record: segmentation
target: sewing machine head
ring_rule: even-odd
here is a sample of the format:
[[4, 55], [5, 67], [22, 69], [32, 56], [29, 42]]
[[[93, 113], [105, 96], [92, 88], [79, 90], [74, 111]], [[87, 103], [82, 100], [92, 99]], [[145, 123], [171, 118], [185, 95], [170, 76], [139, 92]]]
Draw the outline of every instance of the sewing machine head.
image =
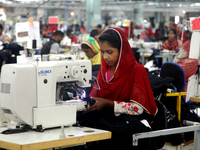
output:
[[1, 80], [1, 93], [0, 97], [1, 103], [1, 107], [5, 115], [11, 120], [16, 122], [20, 124], [27, 124], [34, 128], [37, 128], [37, 126], [41, 125], [45, 128], [54, 127], [56, 126], [74, 124], [76, 121], [76, 113], [77, 109], [76, 104], [72, 103], [61, 103], [62, 100], [67, 100], [62, 97], [61, 91], [65, 89], [71, 90], [71, 93], [79, 93], [76, 95], [81, 95], [84, 93], [82, 89], [84, 87], [90, 87], [91, 74], [91, 62], [88, 60], [72, 60], [70, 61], [57, 61], [37, 62], [22, 64], [7, 64], [2, 67]]
[[76, 60], [76, 56], [75, 55], [65, 54], [48, 54], [46, 55], [42, 55], [42, 61], [57, 61], [70, 60], [68, 61], [72, 60]]
[[160, 49], [162, 44], [161, 42], [144, 42], [142, 46], [143, 46], [143, 48], [147, 50], [151, 50], [152, 48], [155, 49]]

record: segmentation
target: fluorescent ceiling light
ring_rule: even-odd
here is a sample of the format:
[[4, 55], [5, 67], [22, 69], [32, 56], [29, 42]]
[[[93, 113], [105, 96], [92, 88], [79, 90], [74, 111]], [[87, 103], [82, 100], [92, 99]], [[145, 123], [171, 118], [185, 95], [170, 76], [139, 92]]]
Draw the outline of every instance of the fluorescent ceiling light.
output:
[[180, 17], [179, 16], [175, 16], [175, 24], [178, 24], [180, 19]]
[[158, 3], [156, 2], [148, 2], [148, 5], [158, 5]]
[[193, 5], [197, 6], [200, 6], [200, 3], [196, 3]]

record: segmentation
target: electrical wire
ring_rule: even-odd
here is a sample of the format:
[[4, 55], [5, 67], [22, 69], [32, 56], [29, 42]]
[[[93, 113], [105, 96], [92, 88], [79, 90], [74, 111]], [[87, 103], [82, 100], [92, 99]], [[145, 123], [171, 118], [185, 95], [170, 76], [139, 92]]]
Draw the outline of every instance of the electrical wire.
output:
[[36, 7], [30, 10], [27, 14], [28, 17], [29, 15], [29, 13], [35, 9], [39, 8], [41, 6], [50, 1], [51, 0], [46, 0], [48, 1], [44, 1], [44, 2], [40, 4]]
[[116, 1], [117, 5], [118, 5], [122, 12], [124, 12], [127, 17], [128, 20], [129, 16], [124, 10], [123, 10], [118, 2], [119, 1]]

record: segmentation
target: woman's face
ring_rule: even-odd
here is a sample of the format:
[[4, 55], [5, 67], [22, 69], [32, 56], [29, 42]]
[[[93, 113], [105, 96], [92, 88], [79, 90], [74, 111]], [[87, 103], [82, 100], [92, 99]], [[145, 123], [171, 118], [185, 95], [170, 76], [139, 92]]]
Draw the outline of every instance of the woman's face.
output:
[[92, 58], [96, 55], [95, 54], [90, 48], [83, 48], [85, 49], [81, 49], [85, 52], [85, 54], [88, 58]]
[[174, 40], [176, 37], [176, 36], [173, 31], [169, 31], [169, 34], [168, 35], [170, 40]]
[[100, 47], [101, 53], [104, 59], [108, 66], [112, 67], [116, 67], [118, 62], [120, 52], [119, 54], [119, 52], [117, 48], [111, 47], [107, 41], [101, 42], [100, 40]]

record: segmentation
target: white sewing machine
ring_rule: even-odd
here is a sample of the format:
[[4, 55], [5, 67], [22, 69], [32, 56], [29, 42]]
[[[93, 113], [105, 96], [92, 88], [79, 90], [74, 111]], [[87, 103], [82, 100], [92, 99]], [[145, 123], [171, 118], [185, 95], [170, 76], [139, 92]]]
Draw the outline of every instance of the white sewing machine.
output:
[[146, 50], [151, 50], [153, 48], [157, 49], [161, 49], [162, 42], [161, 44], [161, 42], [144, 42], [142, 45], [142, 47]]
[[69, 60], [76, 60], [77, 55], [76, 57], [76, 55], [64, 54], [47, 54], [42, 56], [42, 61], [54, 61]]
[[[56, 61], [38, 62], [34, 62], [23, 64], [7, 64], [2, 67], [1, 78], [1, 93], [0, 97], [1, 103], [1, 108], [6, 116], [11, 120], [16, 122], [20, 125], [25, 124], [29, 125], [36, 130], [38, 127], [47, 128], [59, 126], [64, 125], [73, 125], [76, 121], [76, 114], [78, 106], [77, 102], [78, 103], [82, 103], [79, 101], [60, 101], [58, 94], [56, 92], [57, 85], [60, 84], [62, 85], [67, 84], [69, 88], [72, 84], [74, 87], [76, 82], [80, 86], [89, 87], [91, 78], [91, 62], [88, 60], [77, 60], [73, 61]], [[83, 106], [86, 104], [84, 102]]]

